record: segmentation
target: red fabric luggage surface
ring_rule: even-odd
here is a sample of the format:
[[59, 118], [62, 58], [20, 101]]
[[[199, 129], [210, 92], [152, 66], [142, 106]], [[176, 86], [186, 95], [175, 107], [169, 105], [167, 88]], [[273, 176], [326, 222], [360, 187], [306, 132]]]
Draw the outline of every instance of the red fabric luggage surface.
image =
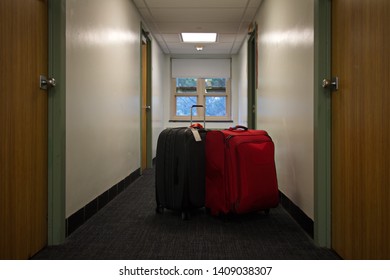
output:
[[234, 129], [232, 130], [209, 131], [206, 138], [206, 194], [205, 203], [206, 207], [210, 209], [212, 214], [225, 213], [243, 213], [260, 210], [266, 210], [276, 207], [279, 202], [279, 197], [276, 172], [274, 158], [274, 144], [272, 140], [268, 135], [266, 131], [260, 130], [242, 130]]

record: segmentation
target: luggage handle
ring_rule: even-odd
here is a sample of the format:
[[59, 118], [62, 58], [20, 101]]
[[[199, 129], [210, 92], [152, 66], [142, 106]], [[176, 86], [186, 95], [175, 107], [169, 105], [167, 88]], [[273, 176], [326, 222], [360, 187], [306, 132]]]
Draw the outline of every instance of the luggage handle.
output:
[[205, 128], [206, 126], [206, 121], [205, 123], [206, 114], [204, 109], [203, 120], [203, 127], [202, 125], [197, 123], [198, 124], [193, 124], [193, 108], [204, 108], [204, 106], [202, 105], [193, 105], [191, 106], [190, 123], [190, 127], [197, 128], [197, 129], [201, 128]]
[[190, 125], [190, 129], [191, 128], [201, 129], [205, 127], [203, 125], [199, 123], [195, 123], [195, 124]]
[[230, 127], [229, 130], [232, 131], [246, 131], [249, 129], [246, 127], [241, 125], [237, 125], [234, 127]]

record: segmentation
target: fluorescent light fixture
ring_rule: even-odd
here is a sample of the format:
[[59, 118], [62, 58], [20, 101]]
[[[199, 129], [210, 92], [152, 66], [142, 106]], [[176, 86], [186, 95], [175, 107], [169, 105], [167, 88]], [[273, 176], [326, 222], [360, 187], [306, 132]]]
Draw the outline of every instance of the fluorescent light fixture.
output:
[[217, 37], [217, 33], [181, 33], [182, 41], [185, 42], [195, 43], [198, 42], [205, 43], [209, 43], [216, 42]]

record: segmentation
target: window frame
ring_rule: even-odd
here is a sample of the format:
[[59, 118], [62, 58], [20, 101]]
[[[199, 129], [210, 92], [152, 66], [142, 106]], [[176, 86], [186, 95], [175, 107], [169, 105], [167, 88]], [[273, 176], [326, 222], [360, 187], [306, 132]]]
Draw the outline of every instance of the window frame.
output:
[[[176, 105], [176, 97], [185, 96], [193, 96], [197, 97], [197, 105], [201, 105], [205, 106], [206, 97], [211, 96], [215, 96], [226, 97], [226, 116], [206, 116], [206, 121], [231, 121], [231, 78], [217, 77], [226, 79], [226, 91], [223, 93], [206, 93], [205, 80], [208, 79], [213, 79], [210, 77], [203, 78], [189, 77], [184, 78], [197, 78], [197, 93], [180, 93], [176, 92], [176, 78], [172, 78], [171, 83], [171, 102], [170, 119], [174, 121], [190, 121], [190, 115], [186, 116], [177, 116], [176, 113], [177, 110]], [[199, 112], [197, 116], [193, 116], [193, 121], [203, 121], [203, 109], [198, 108]], [[183, 78], [182, 76], [177, 78]]]

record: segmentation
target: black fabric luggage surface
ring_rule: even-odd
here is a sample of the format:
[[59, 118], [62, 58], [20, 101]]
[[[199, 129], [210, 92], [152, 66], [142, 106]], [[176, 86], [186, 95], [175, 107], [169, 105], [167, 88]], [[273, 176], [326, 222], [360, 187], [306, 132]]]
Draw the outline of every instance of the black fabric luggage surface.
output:
[[[158, 138], [156, 156], [156, 173], [155, 177], [156, 197], [157, 206], [156, 211], [161, 213], [165, 208], [182, 212], [182, 218], [187, 219], [190, 211], [193, 209], [204, 207], [205, 201], [205, 144], [206, 130], [202, 128], [197, 129], [189, 127], [182, 127], [178, 128], [168, 128], [162, 131]], [[196, 139], [194, 134], [199, 133], [200, 139]]]

